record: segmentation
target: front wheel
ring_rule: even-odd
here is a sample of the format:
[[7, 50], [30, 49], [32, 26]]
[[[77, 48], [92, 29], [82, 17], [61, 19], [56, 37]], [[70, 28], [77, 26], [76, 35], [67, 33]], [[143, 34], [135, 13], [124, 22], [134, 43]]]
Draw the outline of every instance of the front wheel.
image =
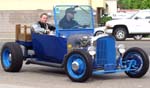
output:
[[[129, 77], [135, 78], [139, 78], [145, 75], [149, 68], [149, 60], [148, 56], [142, 49], [135, 47], [133, 48], [129, 48], [131, 49], [127, 50], [126, 54], [125, 52], [123, 59], [124, 58], [123, 60], [126, 62], [132, 60], [135, 62], [133, 63], [132, 64], [130, 70], [125, 72]], [[127, 66], [129, 66], [127, 62], [126, 65]]]
[[1, 62], [3, 69], [7, 72], [16, 72], [20, 71], [21, 68], [23, 63], [23, 56], [21, 48], [19, 45], [19, 44], [13, 42], [9, 42], [5, 44], [4, 44], [2, 48], [1, 55]]
[[71, 80], [77, 82], [83, 82], [87, 80], [92, 74], [92, 59], [90, 55], [86, 52], [81, 50], [75, 50], [71, 51], [66, 57], [65, 62], [65, 71]]
[[127, 35], [127, 31], [125, 27], [118, 27], [114, 30], [113, 34], [116, 39], [116, 40], [120, 41], [124, 41], [126, 39]]

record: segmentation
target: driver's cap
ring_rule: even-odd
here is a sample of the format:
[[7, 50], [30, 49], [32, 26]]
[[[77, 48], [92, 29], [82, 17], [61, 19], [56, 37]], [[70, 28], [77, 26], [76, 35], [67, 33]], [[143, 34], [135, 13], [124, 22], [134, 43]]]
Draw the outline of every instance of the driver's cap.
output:
[[67, 8], [65, 12], [66, 13], [73, 13], [73, 14], [77, 12], [73, 9], [75, 8]]

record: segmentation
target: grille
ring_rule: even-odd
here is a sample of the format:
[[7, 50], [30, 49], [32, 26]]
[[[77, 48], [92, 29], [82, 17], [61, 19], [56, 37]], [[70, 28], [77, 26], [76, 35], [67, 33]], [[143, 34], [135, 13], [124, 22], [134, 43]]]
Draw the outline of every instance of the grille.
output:
[[96, 47], [97, 45], [96, 52], [96, 59], [95, 60], [96, 66], [113, 65], [117, 64], [116, 63], [116, 59], [115, 61], [116, 57], [116, 52], [115, 45], [115, 41], [113, 37], [107, 36], [108, 37], [99, 38], [96, 42]]

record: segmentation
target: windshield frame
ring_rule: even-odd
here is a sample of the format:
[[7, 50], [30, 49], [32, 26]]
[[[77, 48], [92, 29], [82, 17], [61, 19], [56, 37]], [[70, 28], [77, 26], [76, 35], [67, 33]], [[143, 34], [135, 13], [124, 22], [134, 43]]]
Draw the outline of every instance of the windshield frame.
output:
[[[78, 31], [82, 30], [83, 31], [82, 29], [86, 30], [85, 31], [89, 30], [92, 31], [90, 30], [94, 31], [94, 21], [93, 8], [92, 10], [91, 6], [87, 5], [56, 5], [53, 9], [54, 16], [54, 20], [56, 29], [56, 35], [58, 36], [60, 31], [69, 31], [67, 30], [71, 31], [72, 29], [72, 31], [77, 30]], [[80, 8], [84, 7], [88, 7], [90, 9], [89, 13], [90, 11], [89, 15], [92, 17], [90, 17], [91, 23], [90, 21], [91, 27], [89, 28], [87, 28], [83, 29], [85, 28], [71, 29], [63, 29], [59, 28], [57, 16], [55, 16], [59, 13], [56, 13], [57, 8], [61, 7], [59, 8], [64, 7], [75, 7], [73, 6], [78, 6]]]

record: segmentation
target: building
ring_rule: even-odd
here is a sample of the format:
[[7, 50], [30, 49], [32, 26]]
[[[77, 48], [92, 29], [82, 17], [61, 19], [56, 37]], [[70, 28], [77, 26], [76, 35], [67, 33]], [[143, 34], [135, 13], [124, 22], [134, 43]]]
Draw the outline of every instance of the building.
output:
[[112, 13], [116, 13], [117, 11], [117, 0], [106, 0], [106, 12], [110, 13], [108, 14]]
[[[116, 10], [112, 9], [112, 5], [115, 5], [116, 5], [115, 0], [0, 0], [0, 24], [1, 22], [0, 29], [1, 27], [0, 32], [14, 32], [15, 28], [15, 25], [19, 23], [22, 24], [32, 24], [32, 23], [37, 21], [39, 16], [42, 12], [48, 12], [52, 11], [54, 5], [66, 4], [85, 5], [91, 5], [93, 9], [94, 9], [97, 14], [97, 17], [95, 18], [99, 19], [101, 14], [105, 12], [105, 8], [106, 9], [107, 9], [106, 11], [114, 11]], [[50, 22], [53, 23], [52, 19]], [[117, 8], [115, 6], [113, 7]], [[111, 3], [113, 2], [114, 4]], [[111, 7], [110, 9], [108, 8]], [[98, 23], [98, 20], [97, 21]]]
[[62, 4], [60, 5], [65, 4], [69, 4], [84, 5], [92, 5], [92, 6], [95, 10], [97, 7], [101, 7], [105, 8], [105, 6], [106, 0], [0, 0], [1, 4], [0, 2], [0, 10], [35, 10], [39, 9], [48, 10], [52, 10], [53, 6], [55, 5]]

